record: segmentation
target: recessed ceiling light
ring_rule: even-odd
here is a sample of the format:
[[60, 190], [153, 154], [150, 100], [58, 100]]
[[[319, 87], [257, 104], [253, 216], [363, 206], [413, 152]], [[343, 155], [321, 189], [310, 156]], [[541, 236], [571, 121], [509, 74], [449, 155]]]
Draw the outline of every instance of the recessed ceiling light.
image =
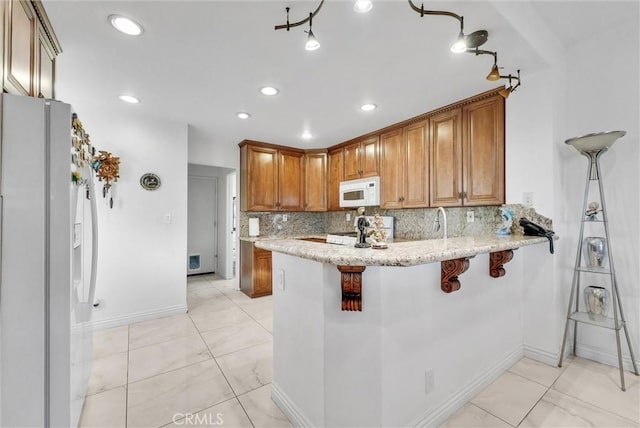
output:
[[269, 86], [265, 86], [260, 89], [260, 92], [264, 95], [271, 96], [275, 95], [280, 91], [274, 87]]
[[313, 135], [308, 131], [304, 131], [301, 136], [303, 139], [308, 140], [313, 138]]
[[364, 13], [369, 12], [372, 8], [372, 2], [369, 0], [357, 0], [354, 4], [353, 8], [355, 12], [360, 13]]
[[140, 103], [140, 99], [130, 95], [119, 95], [118, 98], [122, 101], [132, 104], [136, 104]]
[[125, 34], [133, 36], [137, 36], [142, 34], [143, 30], [142, 26], [133, 20], [129, 18], [119, 15], [114, 15], [109, 16], [108, 18], [112, 26], [119, 31]]
[[245, 112], [239, 112], [235, 115], [239, 118], [242, 119], [247, 119], [251, 117], [251, 115], [249, 113]]
[[365, 104], [361, 105], [360, 109], [363, 111], [371, 111], [376, 109], [377, 107], [377, 105], [368, 103], [369, 104]]

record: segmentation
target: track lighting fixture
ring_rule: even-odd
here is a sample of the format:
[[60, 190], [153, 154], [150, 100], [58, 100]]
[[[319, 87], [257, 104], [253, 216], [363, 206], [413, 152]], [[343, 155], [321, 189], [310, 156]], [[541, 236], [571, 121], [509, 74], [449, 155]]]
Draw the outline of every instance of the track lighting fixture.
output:
[[499, 68], [497, 64], [497, 52], [485, 50], [481, 50], [477, 48], [475, 49], [470, 49], [466, 50], [466, 52], [475, 54], [476, 56], [481, 55], [492, 55], [494, 58], [494, 63], [489, 73], [485, 78], [490, 81], [495, 81], [500, 79]]
[[467, 35], [464, 34], [464, 17], [452, 12], [427, 10], [424, 9], [424, 3], [419, 8], [410, 0], [408, 0], [411, 8], [422, 17], [425, 15], [433, 15], [448, 16], [458, 20], [460, 23], [460, 30], [457, 39], [451, 47], [451, 51], [455, 53], [462, 53], [469, 49], [474, 49], [486, 43], [488, 36], [488, 32], [485, 30], [479, 30]]
[[[499, 94], [506, 98], [521, 85], [520, 74], [520, 70], [517, 70], [517, 75], [501, 75], [497, 60], [497, 52], [479, 49], [479, 47], [485, 44], [488, 39], [488, 32], [485, 30], [478, 30], [466, 35], [464, 32], [464, 17], [453, 12], [445, 11], [425, 10], [422, 3], [419, 8], [412, 0], [408, 0], [411, 9], [422, 16], [431, 15], [448, 16], [455, 19], [459, 22], [460, 26], [458, 35], [450, 50], [455, 53], [461, 53], [465, 52], [477, 55], [483, 55], [485, 54], [494, 56], [494, 61], [490, 71], [485, 78], [490, 81], [496, 81], [502, 79], [508, 79], [508, 86], [500, 90]], [[305, 49], [311, 51], [318, 49], [320, 45], [312, 30], [312, 20], [317, 14], [326, 0], [321, 0], [315, 11], [311, 12], [307, 18], [290, 24], [289, 15], [290, 8], [286, 6], [286, 24], [276, 25], [274, 30], [286, 29], [288, 32], [293, 27], [299, 26], [309, 22], [309, 30], [304, 32], [308, 34]], [[368, 12], [372, 7], [371, 0], [357, 0], [354, 5], [354, 11], [361, 13]], [[513, 81], [516, 81], [515, 86]]]
[[314, 12], [309, 13], [308, 17], [304, 19], [294, 23], [290, 23], [289, 14], [290, 8], [286, 6], [286, 24], [278, 25], [274, 27], [275, 30], [286, 29], [288, 32], [293, 27], [299, 26], [309, 22], [309, 31], [304, 32], [308, 34], [307, 40], [305, 44], [305, 50], [312, 51], [318, 49], [320, 46], [320, 44], [313, 33], [311, 28], [312, 24], [312, 20], [316, 15], [319, 11], [323, 5], [325, 0], [321, 0], [320, 4], [318, 6]]
[[[479, 30], [467, 35], [464, 34], [464, 17], [452, 12], [444, 11], [437, 11], [425, 10], [423, 4], [418, 8], [411, 0], [408, 0], [410, 7], [422, 17], [425, 15], [434, 15], [449, 16], [460, 21], [460, 30], [457, 38], [455, 42], [451, 47], [451, 52], [458, 53], [466, 52], [478, 55], [488, 54], [494, 56], [494, 62], [492, 67], [486, 78], [488, 81], [496, 81], [500, 79], [509, 79], [509, 86], [499, 91], [499, 94], [506, 98], [521, 84], [520, 77], [520, 70], [517, 71], [517, 76], [509, 75], [504, 76], [500, 74], [497, 62], [497, 52], [478, 49], [481, 46], [488, 40], [488, 32], [485, 30]], [[512, 82], [514, 80], [518, 81], [514, 86]]]
[[312, 31], [312, 13], [310, 13], [309, 20], [309, 31], [305, 33], [309, 34], [308, 35], [307, 41], [305, 45], [305, 50], [310, 51], [317, 50], [320, 46], [320, 44], [315, 37]]
[[[512, 93], [521, 85], [520, 70], [517, 70], [517, 77], [510, 74], [505, 76], [500, 75], [500, 78], [508, 79], [509, 83], [507, 88], [506, 84], [504, 88], [497, 92], [506, 99]], [[517, 82], [514, 86], [512, 80], [516, 80]]]

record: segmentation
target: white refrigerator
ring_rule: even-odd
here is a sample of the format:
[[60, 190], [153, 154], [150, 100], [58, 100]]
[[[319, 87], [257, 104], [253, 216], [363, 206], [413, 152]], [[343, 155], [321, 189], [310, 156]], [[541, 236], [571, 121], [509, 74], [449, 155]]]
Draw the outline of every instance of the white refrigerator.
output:
[[91, 317], [95, 286], [97, 247], [97, 223], [92, 171], [88, 164], [84, 166], [82, 184], [72, 183], [71, 175], [72, 153], [71, 126], [72, 110], [70, 105], [55, 101], [5, 94], [1, 94], [1, 150], [0, 193], [1, 197], [0, 316], [0, 427], [77, 427], [91, 371], [92, 349]]

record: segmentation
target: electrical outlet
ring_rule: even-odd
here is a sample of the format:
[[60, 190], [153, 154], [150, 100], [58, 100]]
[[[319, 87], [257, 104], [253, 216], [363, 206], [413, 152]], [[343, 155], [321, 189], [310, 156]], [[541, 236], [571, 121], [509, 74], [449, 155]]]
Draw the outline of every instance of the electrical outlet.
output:
[[285, 222], [289, 221], [288, 220], [288, 215], [284, 214], [282, 217], [282, 221]]
[[351, 221], [351, 213], [346, 213], [346, 221]]
[[533, 192], [523, 192], [523, 205], [527, 206], [528, 207], [532, 207], [533, 205]]
[[434, 371], [431, 367], [425, 371], [425, 394], [429, 394], [434, 391], [435, 386], [435, 382]]
[[475, 218], [474, 211], [467, 211], [466, 216], [467, 222], [470, 223], [474, 222], [475, 220]]

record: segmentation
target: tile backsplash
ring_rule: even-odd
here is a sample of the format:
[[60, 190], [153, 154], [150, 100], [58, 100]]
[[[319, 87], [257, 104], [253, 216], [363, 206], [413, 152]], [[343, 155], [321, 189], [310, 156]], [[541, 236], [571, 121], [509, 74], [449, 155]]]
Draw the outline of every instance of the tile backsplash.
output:
[[[249, 218], [259, 218], [260, 236], [271, 237], [342, 232], [351, 232], [355, 230], [354, 225], [355, 210], [312, 213], [314, 212], [240, 212], [240, 237], [248, 236], [248, 228]], [[445, 209], [447, 216], [449, 237], [460, 236], [477, 236], [495, 233], [502, 223], [499, 206], [485, 206], [483, 207], [457, 207]], [[401, 239], [430, 239], [442, 237], [443, 229], [443, 223], [441, 218], [441, 230], [433, 232], [433, 225], [436, 215], [437, 208], [404, 209], [398, 210], [387, 210], [376, 207], [368, 207], [365, 214], [370, 216], [378, 212], [382, 215], [394, 217], [394, 237]], [[534, 222], [546, 228], [552, 228], [551, 220], [536, 213], [534, 209], [518, 204], [505, 205], [514, 211], [514, 219], [511, 233], [522, 233], [518, 222], [521, 217], [525, 217]], [[468, 224], [466, 217], [468, 211], [474, 211], [474, 222]], [[351, 214], [351, 221], [346, 220], [347, 214]]]

